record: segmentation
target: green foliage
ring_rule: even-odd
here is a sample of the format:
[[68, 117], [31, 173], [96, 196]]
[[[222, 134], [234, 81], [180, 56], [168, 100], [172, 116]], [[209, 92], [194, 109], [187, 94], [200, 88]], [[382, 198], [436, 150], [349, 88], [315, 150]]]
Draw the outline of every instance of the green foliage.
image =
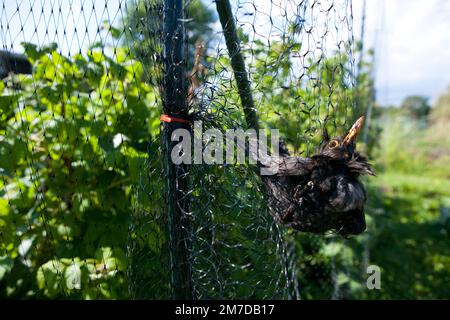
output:
[[[162, 6], [161, 1], [155, 0], [138, 0], [132, 2], [128, 8], [128, 12], [122, 20], [123, 38], [124, 44], [130, 48], [134, 56], [146, 66], [154, 66], [154, 54], [161, 54], [161, 44], [163, 40], [161, 30], [160, 19], [154, 19], [163, 13], [159, 11]], [[195, 45], [197, 41], [204, 41], [207, 48], [215, 40], [215, 36], [211, 26], [217, 19], [215, 12], [210, 7], [205, 5], [202, 0], [196, 0], [189, 3], [186, 10], [186, 22], [185, 26], [187, 34], [188, 64], [188, 70], [192, 69], [194, 55]]]
[[148, 142], [157, 139], [159, 132], [158, 109], [155, 102], [155, 91], [147, 84], [138, 80], [143, 74], [142, 64], [130, 58], [129, 50], [116, 47], [111, 55], [105, 53], [113, 51], [98, 44], [91, 47], [85, 55], [77, 54], [70, 59], [59, 54], [55, 44], [41, 49], [27, 42], [24, 47], [34, 70], [32, 77], [12, 77], [0, 87], [2, 115], [0, 119], [1, 138], [0, 143], [0, 174], [1, 178], [0, 219], [1, 238], [0, 295], [4, 297], [23, 297], [118, 298], [127, 297], [127, 286], [125, 278], [127, 242], [133, 196], [132, 188], [139, 185], [141, 173], [146, 165], [147, 151], [153, 148]]
[[[366, 236], [367, 240], [362, 251], [355, 251], [366, 256], [367, 264], [375, 264], [381, 267], [381, 290], [363, 290], [351, 293], [348, 297], [367, 299], [447, 299], [450, 295], [448, 284], [450, 280], [450, 272], [445, 266], [449, 264], [450, 254], [448, 239], [450, 232], [449, 204], [450, 194], [448, 159], [449, 142], [442, 135], [442, 127], [445, 122], [448, 127], [447, 118], [432, 116], [427, 128], [422, 125], [421, 120], [406, 114], [400, 109], [392, 108], [378, 111], [378, 116], [375, 120], [383, 129], [378, 147], [373, 154], [378, 170], [378, 177], [369, 180], [369, 194], [368, 211], [371, 218]], [[347, 267], [351, 271], [362, 267], [354, 264]], [[434, 108], [431, 114], [441, 112]], [[445, 101], [445, 95], [437, 101]]]
[[445, 147], [450, 145], [450, 136], [448, 133], [448, 126], [450, 122], [450, 85], [445, 92], [438, 98], [435, 104], [431, 110], [430, 117], [430, 125], [427, 133], [429, 137], [432, 141], [439, 141], [439, 145], [435, 145], [435, 149], [439, 149], [439, 154], [448, 154], [449, 149]]
[[438, 178], [432, 178], [417, 174], [407, 174], [388, 172], [374, 181], [371, 194], [374, 199], [377, 210], [373, 211], [376, 222], [370, 231], [372, 237], [370, 243], [370, 262], [380, 266], [382, 270], [381, 276], [382, 290], [365, 291], [361, 298], [392, 299], [447, 299], [450, 294], [448, 284], [450, 280], [450, 273], [447, 267], [450, 261], [450, 248], [447, 243], [450, 233], [448, 227], [449, 218], [443, 214], [448, 209], [450, 193], [448, 181]]
[[[351, 98], [354, 93], [354, 88], [346, 77], [350, 73], [351, 63], [346, 55], [340, 54], [327, 58], [321, 57], [314, 61], [310, 59], [303, 63], [309, 67], [303, 67], [297, 60], [292, 58], [302, 52], [302, 44], [290, 38], [286, 41], [272, 41], [269, 46], [258, 39], [254, 40], [250, 48], [247, 44], [248, 39], [244, 38], [243, 49], [243, 56], [253, 57], [247, 63], [253, 87], [253, 95], [262, 127], [268, 129], [279, 129], [281, 135], [293, 153], [305, 153], [309, 155], [315, 151], [313, 147], [322, 139], [322, 128], [326, 125], [332, 134], [342, 134], [342, 132], [336, 132], [336, 128], [349, 126], [348, 119], [352, 117]], [[227, 105], [241, 105], [235, 91], [227, 92]], [[217, 64], [220, 68], [229, 64], [228, 57], [219, 57]], [[237, 120], [243, 123], [243, 118]], [[229, 81], [226, 77], [223, 82]], [[299, 70], [304, 70], [301, 75]], [[220, 73], [220, 69], [215, 72]]]
[[381, 142], [379, 148], [375, 151], [374, 156], [378, 159], [377, 164], [380, 169], [415, 174], [427, 175], [435, 177], [449, 177], [447, 161], [449, 157], [448, 150], [450, 146], [450, 140], [443, 138], [442, 122], [436, 123], [424, 128], [420, 120], [416, 120], [401, 113], [396, 112], [381, 115], [378, 122], [383, 123], [384, 130], [379, 138]]

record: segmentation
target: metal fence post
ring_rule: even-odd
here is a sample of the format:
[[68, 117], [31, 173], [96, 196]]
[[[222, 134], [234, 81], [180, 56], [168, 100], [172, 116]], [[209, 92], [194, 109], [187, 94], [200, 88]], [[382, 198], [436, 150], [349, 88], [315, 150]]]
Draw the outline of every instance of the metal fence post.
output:
[[216, 7], [222, 27], [227, 47], [231, 61], [232, 68], [234, 72], [237, 86], [246, 120], [248, 127], [258, 130], [258, 119], [252, 95], [251, 85], [247, 75], [244, 59], [241, 52], [240, 43], [237, 33], [236, 25], [234, 19], [231, 9], [231, 6], [228, 0], [216, 0]]
[[[172, 142], [171, 137], [174, 130], [182, 128], [191, 131], [190, 124], [175, 122], [164, 122], [163, 133], [163, 141], [165, 152], [165, 166], [169, 239], [171, 283], [172, 295], [174, 299], [193, 299], [191, 270], [189, 260], [190, 243], [189, 194], [188, 168], [186, 164], [175, 165], [171, 158], [171, 151], [178, 142]], [[188, 108], [186, 98], [187, 90], [186, 75], [185, 71], [186, 65], [184, 50], [185, 42], [185, 35], [183, 15], [183, 0], [164, 0], [164, 50], [163, 54], [164, 72], [164, 111], [166, 115], [179, 118], [186, 118], [188, 114]]]

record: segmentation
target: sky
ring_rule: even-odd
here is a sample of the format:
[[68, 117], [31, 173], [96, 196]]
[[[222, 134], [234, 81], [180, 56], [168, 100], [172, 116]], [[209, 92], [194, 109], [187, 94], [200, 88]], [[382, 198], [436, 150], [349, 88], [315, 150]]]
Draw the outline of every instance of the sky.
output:
[[[365, 46], [375, 48], [375, 73], [377, 100], [381, 105], [399, 105], [407, 95], [422, 95], [430, 98], [430, 102], [434, 102], [450, 85], [450, 1], [444, 0], [366, 0], [366, 19]], [[364, 0], [353, 0], [354, 31], [357, 38], [360, 34], [362, 10]]]
[[[375, 48], [375, 63], [376, 99], [380, 105], [399, 105], [407, 95], [422, 95], [428, 97], [432, 103], [450, 86], [450, 0], [366, 0], [365, 48]], [[107, 0], [108, 6], [105, 10], [105, 0], [3, 0], [6, 9], [0, 8], [0, 48], [21, 52], [20, 42], [24, 40], [36, 43], [58, 42], [63, 51], [84, 48], [90, 43], [102, 40], [97, 31], [97, 21], [109, 20], [113, 23], [119, 21], [123, 10], [118, 9], [119, 2], [124, 4], [126, 0]], [[364, 0], [352, 0], [353, 17], [353, 31], [356, 38], [360, 37], [362, 9]], [[284, 0], [264, 0], [246, 1], [240, 0], [239, 4], [247, 4], [249, 11], [256, 5], [260, 14], [266, 10], [269, 15], [269, 4], [280, 3]], [[256, 24], [261, 33], [267, 32], [269, 26], [268, 15], [258, 14]], [[277, 6], [272, 6], [272, 13], [278, 14]], [[270, 34], [277, 34], [277, 29], [270, 29]], [[248, 16], [249, 24], [253, 21], [254, 16]], [[80, 4], [84, 4], [84, 13], [80, 9]], [[92, 6], [96, 8], [93, 15], [91, 10]], [[16, 11], [18, 3], [21, 10]], [[55, 14], [50, 14], [53, 7]], [[66, 35], [62, 34], [65, 26]], [[295, 0], [289, 0], [291, 5]], [[203, 0], [206, 4], [210, 0]], [[322, 0], [323, 3], [331, 0]], [[83, 32], [88, 28], [88, 33]], [[214, 10], [214, 4], [210, 4]], [[77, 33], [73, 32], [77, 27]]]

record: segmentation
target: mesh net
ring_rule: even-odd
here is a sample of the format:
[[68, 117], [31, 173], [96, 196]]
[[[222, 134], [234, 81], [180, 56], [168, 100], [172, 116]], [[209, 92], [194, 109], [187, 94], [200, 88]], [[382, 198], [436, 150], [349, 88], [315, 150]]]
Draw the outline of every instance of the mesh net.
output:
[[[182, 17], [175, 15], [174, 1], [143, 1], [81, 0], [3, 1], [0, 16], [0, 55], [1, 153], [0, 232], [1, 250], [0, 295], [6, 297], [136, 298], [170, 298], [185, 290], [190, 298], [337, 298], [345, 296], [336, 268], [341, 268], [333, 255], [323, 255], [324, 250], [336, 250], [343, 242], [332, 234], [327, 236], [298, 233], [279, 225], [269, 211], [264, 186], [254, 169], [250, 164], [172, 166], [167, 162], [167, 140], [159, 116], [166, 111], [170, 84], [180, 82], [185, 106], [183, 117], [202, 122], [202, 130], [249, 128], [249, 117], [243, 110], [230, 56], [214, 1], [184, 1]], [[349, 126], [358, 110], [354, 103], [355, 70], [351, 1], [314, 1], [268, 0], [231, 2], [231, 6], [256, 112], [262, 130], [278, 129], [290, 153], [310, 157], [321, 138], [321, 130], [326, 127], [334, 134]], [[174, 50], [180, 50], [183, 59], [170, 66], [167, 52], [167, 20], [186, 28], [172, 39]], [[179, 210], [179, 219], [167, 212]]]

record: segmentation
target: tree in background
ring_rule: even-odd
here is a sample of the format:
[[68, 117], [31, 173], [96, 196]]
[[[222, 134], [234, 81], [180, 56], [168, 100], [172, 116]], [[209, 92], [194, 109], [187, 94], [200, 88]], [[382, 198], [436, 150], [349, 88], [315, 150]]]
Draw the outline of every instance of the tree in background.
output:
[[[428, 152], [428, 157], [432, 159], [435, 168], [446, 168], [450, 159], [450, 134], [449, 136], [448, 131], [450, 120], [450, 85], [446, 91], [438, 98], [430, 112], [429, 117], [429, 123], [426, 134], [427, 140], [427, 147], [432, 148], [432, 150]], [[447, 172], [447, 170], [443, 170], [440, 172]]]
[[401, 109], [405, 110], [407, 112], [413, 117], [418, 120], [422, 119], [426, 119], [430, 111], [430, 106], [428, 102], [429, 99], [425, 97], [416, 95], [412, 95], [414, 96], [409, 96], [404, 99], [401, 105]]
[[441, 95], [436, 102], [430, 113], [430, 119], [431, 125], [433, 129], [432, 131], [441, 139], [448, 141], [450, 140], [448, 132], [448, 128], [450, 121], [450, 85], [446, 92]]
[[[122, 21], [123, 29], [125, 33], [124, 44], [129, 47], [136, 58], [142, 62], [146, 66], [153, 66], [154, 54], [161, 52], [160, 44], [162, 40], [162, 30], [161, 19], [155, 19], [155, 14], [160, 10], [159, 6], [162, 1], [152, 0], [139, 0], [129, 5], [127, 14]], [[187, 22], [185, 25], [187, 33], [188, 61], [188, 70], [192, 69], [195, 46], [196, 42], [200, 41], [204, 42], [207, 48], [214, 40], [214, 36], [212, 24], [218, 20], [214, 10], [207, 6], [202, 1], [198, 0], [191, 2], [187, 8], [186, 17]]]

